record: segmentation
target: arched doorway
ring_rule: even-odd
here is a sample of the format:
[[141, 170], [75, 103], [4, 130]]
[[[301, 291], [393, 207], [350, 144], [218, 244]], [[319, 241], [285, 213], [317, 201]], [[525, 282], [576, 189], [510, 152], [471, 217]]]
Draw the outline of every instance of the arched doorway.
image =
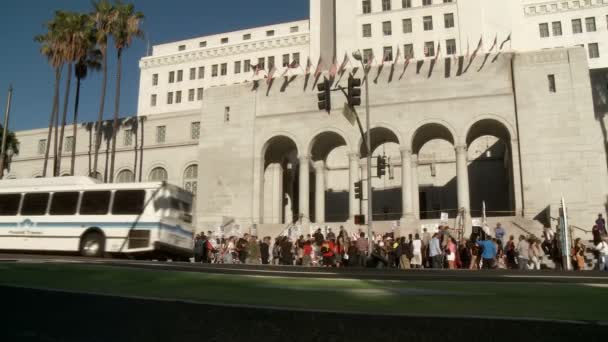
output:
[[261, 204], [262, 222], [279, 224], [292, 222], [298, 219], [300, 211], [300, 197], [299, 175], [300, 171], [297, 145], [292, 139], [284, 135], [280, 135], [272, 138], [267, 141], [262, 151], [263, 169], [261, 177], [261, 191], [262, 189]]
[[515, 216], [515, 205], [514, 172], [512, 155], [511, 136], [505, 124], [493, 119], [483, 119], [474, 123], [467, 132], [466, 141], [468, 149], [468, 158], [470, 162], [468, 167], [469, 177], [469, 184], [472, 216], [481, 217], [484, 202], [486, 209], [486, 216]]

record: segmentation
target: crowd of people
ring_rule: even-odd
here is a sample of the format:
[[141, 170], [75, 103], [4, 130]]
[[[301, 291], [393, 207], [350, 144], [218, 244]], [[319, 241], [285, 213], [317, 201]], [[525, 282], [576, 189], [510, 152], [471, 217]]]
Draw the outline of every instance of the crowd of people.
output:
[[[431, 233], [424, 229], [421, 234], [411, 234], [397, 238], [391, 233], [380, 235], [372, 234], [371, 243], [365, 233], [361, 231], [354, 235], [350, 234], [341, 226], [337, 235], [329, 228], [324, 235], [320, 228], [313, 234], [301, 235], [296, 239], [280, 236], [273, 240], [269, 235], [260, 240], [255, 236], [245, 233], [242, 237], [214, 238], [211, 231], [196, 236], [194, 250], [195, 262], [233, 264], [294, 265], [326, 267], [364, 267], [414, 269], [418, 268], [449, 269], [504, 269], [537, 270], [548, 268], [548, 260], [551, 260], [552, 268], [564, 269], [562, 250], [559, 235], [549, 228], [545, 229], [542, 239], [532, 236], [508, 236], [499, 222], [492, 232], [480, 227], [474, 230], [470, 237], [457, 239], [456, 231], [448, 226], [439, 226], [437, 232]], [[608, 236], [604, 219], [599, 215], [593, 228], [594, 244], [592, 248], [597, 258], [597, 268], [605, 271], [608, 267]], [[569, 254], [575, 269], [583, 271], [586, 267], [585, 255], [587, 248], [581, 239], [576, 239]]]

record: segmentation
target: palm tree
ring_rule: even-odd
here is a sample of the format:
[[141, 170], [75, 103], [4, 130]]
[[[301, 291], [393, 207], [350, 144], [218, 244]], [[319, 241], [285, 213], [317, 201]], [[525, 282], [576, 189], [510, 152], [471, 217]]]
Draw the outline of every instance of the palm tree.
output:
[[119, 114], [120, 94], [121, 72], [122, 54], [124, 50], [130, 46], [134, 38], [139, 38], [143, 37], [143, 32], [140, 28], [140, 23], [143, 18], [143, 13], [134, 11], [134, 5], [125, 3], [119, 0], [115, 4], [115, 14], [110, 26], [110, 31], [114, 41], [117, 52], [116, 90], [114, 114], [113, 119], [112, 141], [111, 158], [109, 176], [109, 182], [113, 184], [114, 176], [114, 171], [116, 143], [116, 137], [119, 125]]
[[59, 22], [60, 18], [56, 15], [54, 19], [45, 24], [47, 32], [43, 34], [35, 36], [34, 40], [41, 44], [40, 53], [46, 57], [50, 65], [54, 68], [55, 74], [55, 78], [53, 102], [51, 113], [49, 117], [49, 124], [45, 152], [43, 171], [43, 177], [46, 177], [47, 172], [52, 133], [54, 124], [57, 120], [59, 96], [59, 87], [63, 65], [62, 50], [60, 35], [60, 30], [61, 26]]
[[107, 81], [107, 55], [108, 37], [110, 34], [111, 22], [115, 14], [114, 6], [106, 0], [101, 0], [97, 2], [93, 2], [94, 11], [91, 15], [95, 23], [96, 29], [96, 42], [101, 54], [102, 60], [102, 83], [100, 104], [96, 127], [95, 142], [95, 150], [93, 168], [92, 173], [97, 173], [99, 150], [101, 144], [102, 132], [101, 133], [104, 110]]
[[81, 46], [75, 67], [75, 76], [77, 81], [73, 120], [73, 146], [71, 156], [71, 160], [70, 175], [74, 176], [75, 172], [75, 162], [77, 139], [77, 134], [78, 114], [80, 95], [81, 81], [87, 77], [89, 69], [97, 71], [101, 68], [101, 52], [96, 48], [95, 41], [95, 32], [93, 23], [89, 16], [84, 16], [81, 29], [83, 36], [87, 38], [81, 41]]
[[[6, 151], [12, 151], [12, 155], [19, 155], [19, 143], [14, 133], [8, 130], [7, 130]], [[10, 171], [10, 157], [8, 153], [5, 153], [4, 158], [5, 158], [4, 163], [0, 163], [5, 166], [1, 168], [5, 168]], [[0, 142], [3, 138], [3, 127], [0, 123]], [[4, 170], [0, 170], [0, 179], [2, 179], [4, 174]]]

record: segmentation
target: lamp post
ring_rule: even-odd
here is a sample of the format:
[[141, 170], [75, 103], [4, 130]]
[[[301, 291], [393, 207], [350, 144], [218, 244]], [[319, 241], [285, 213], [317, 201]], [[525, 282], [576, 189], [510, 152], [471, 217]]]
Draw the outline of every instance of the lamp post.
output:
[[368, 219], [367, 223], [368, 227], [368, 234], [369, 252], [371, 255], [373, 246], [372, 227], [373, 216], [372, 197], [373, 197], [372, 190], [371, 176], [372, 164], [371, 138], [370, 123], [369, 93], [369, 84], [368, 79], [369, 69], [366, 68], [363, 62], [363, 57], [360, 50], [358, 50], [352, 53], [353, 58], [361, 63], [361, 66], [364, 73], [365, 93], [366, 124], [366, 134], [364, 138], [365, 139], [367, 154], [367, 172], [368, 214]]

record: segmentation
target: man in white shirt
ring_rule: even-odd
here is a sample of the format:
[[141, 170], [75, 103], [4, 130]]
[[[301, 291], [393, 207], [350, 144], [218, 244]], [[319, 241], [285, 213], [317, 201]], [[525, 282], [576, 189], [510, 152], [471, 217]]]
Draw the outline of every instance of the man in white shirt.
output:
[[599, 269], [600, 271], [604, 271], [608, 270], [608, 244], [607, 242], [602, 240], [593, 248], [598, 252], [598, 261]]

